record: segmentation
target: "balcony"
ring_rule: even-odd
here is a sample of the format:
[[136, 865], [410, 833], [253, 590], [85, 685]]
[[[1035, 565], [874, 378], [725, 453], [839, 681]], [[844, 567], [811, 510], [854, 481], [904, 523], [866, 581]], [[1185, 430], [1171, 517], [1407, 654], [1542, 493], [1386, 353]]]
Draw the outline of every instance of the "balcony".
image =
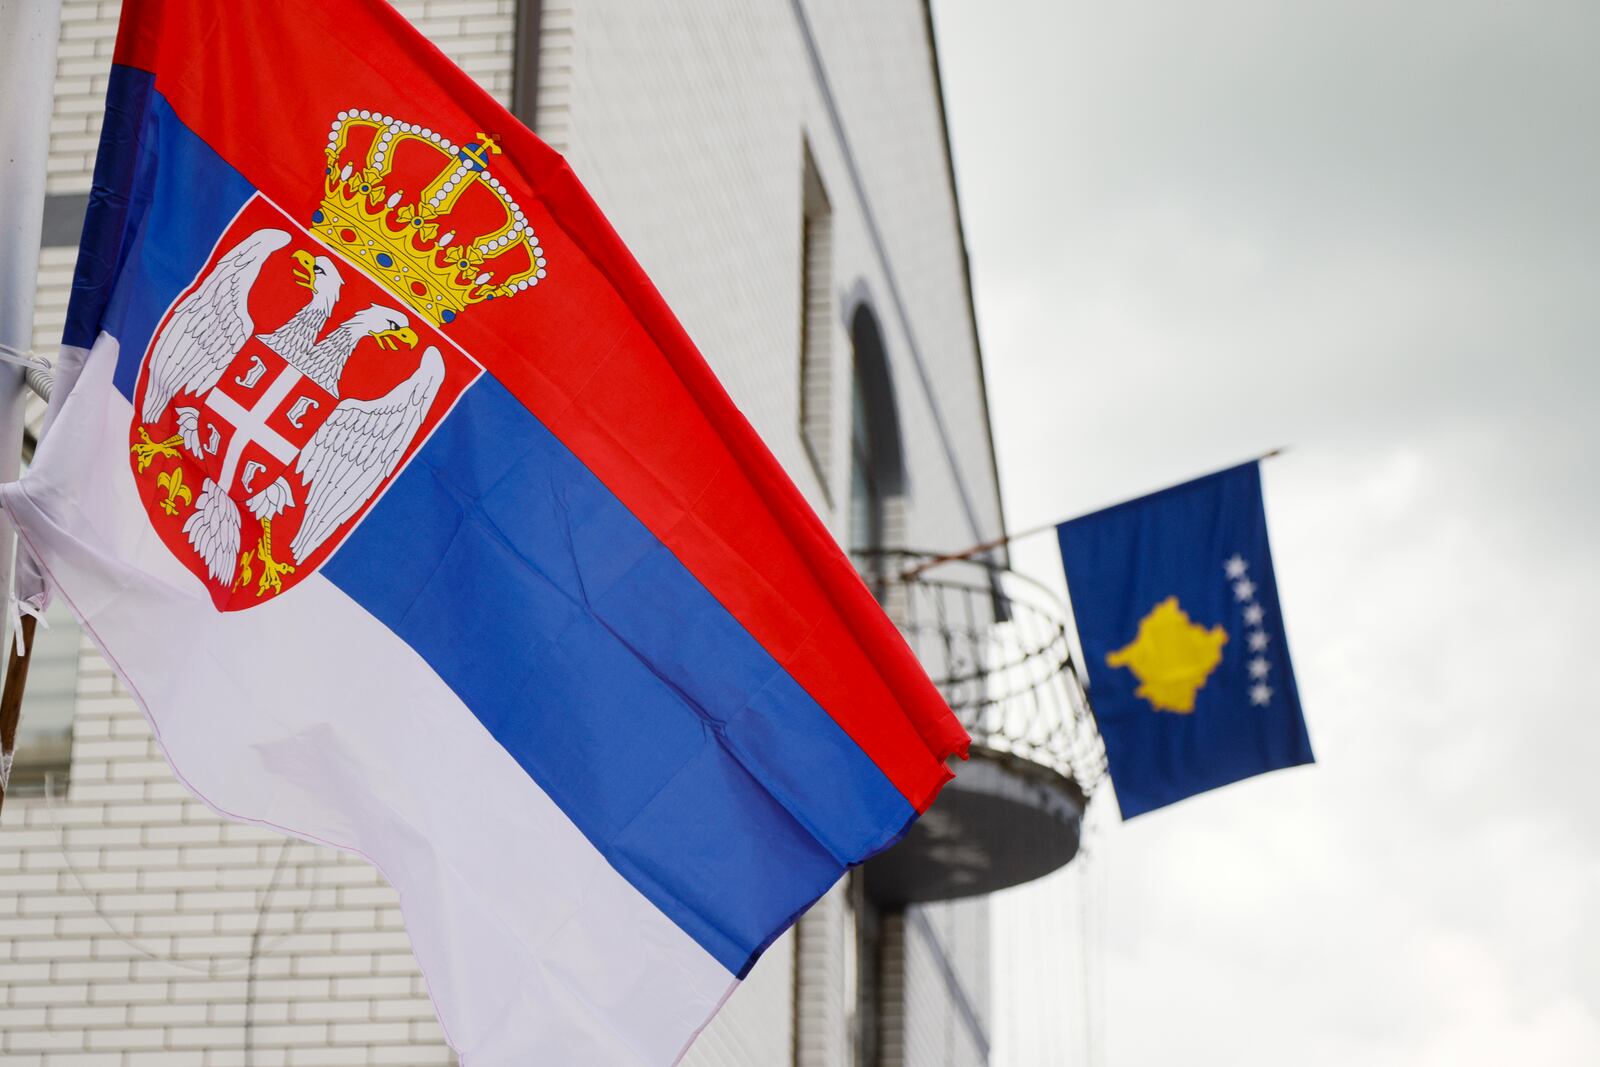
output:
[[1105, 757], [1072, 656], [1065, 605], [1052, 590], [997, 563], [980, 560], [952, 561], [920, 569], [932, 556], [911, 552], [881, 552], [858, 556], [858, 565], [972, 738], [971, 759], [951, 762], [956, 777], [901, 843], [864, 865], [865, 890], [882, 905], [897, 906], [985, 894], [1038, 878], [1066, 864], [1076, 855], [1088, 796], [1105, 779]]

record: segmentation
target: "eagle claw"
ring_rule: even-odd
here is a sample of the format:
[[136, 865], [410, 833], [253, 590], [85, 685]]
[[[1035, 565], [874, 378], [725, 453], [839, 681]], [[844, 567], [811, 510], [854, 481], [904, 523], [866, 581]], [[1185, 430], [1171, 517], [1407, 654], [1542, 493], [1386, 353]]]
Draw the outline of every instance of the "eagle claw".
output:
[[[282, 577], [294, 573], [296, 568], [293, 564], [281, 563], [273, 558], [271, 548], [271, 520], [263, 519], [261, 523], [262, 534], [254, 551], [262, 572], [256, 592], [258, 598], [268, 595], [269, 591], [274, 595], [282, 591]], [[240, 580], [249, 581], [248, 567]]]
[[163, 441], [153, 441], [146, 430], [142, 425], [137, 431], [143, 443], [135, 443], [130, 448], [130, 453], [137, 458], [136, 470], [142, 474], [157, 457], [180, 458], [178, 446], [182, 444], [182, 435], [175, 435]]

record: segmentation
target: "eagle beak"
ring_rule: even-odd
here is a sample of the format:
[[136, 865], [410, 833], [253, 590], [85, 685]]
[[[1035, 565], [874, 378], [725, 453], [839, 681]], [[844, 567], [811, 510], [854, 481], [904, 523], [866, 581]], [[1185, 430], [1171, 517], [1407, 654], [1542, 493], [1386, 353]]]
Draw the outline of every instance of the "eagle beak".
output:
[[408, 327], [401, 327], [397, 329], [374, 331], [370, 334], [380, 347], [394, 350], [402, 343], [409, 348], [414, 348], [418, 342], [419, 338], [415, 331]]
[[310, 253], [303, 250], [297, 250], [292, 254], [297, 266], [293, 273], [298, 284], [315, 291], [314, 258]]

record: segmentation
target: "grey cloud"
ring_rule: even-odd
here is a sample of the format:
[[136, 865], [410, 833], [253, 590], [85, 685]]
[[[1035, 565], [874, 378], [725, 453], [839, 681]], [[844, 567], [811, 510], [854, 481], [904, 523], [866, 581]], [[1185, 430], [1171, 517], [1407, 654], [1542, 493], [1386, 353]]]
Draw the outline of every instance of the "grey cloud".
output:
[[[1578, 1064], [1600, 1060], [1600, 816], [1591, 785], [1600, 747], [1600, 696], [1590, 663], [1600, 587], [1596, 336], [1600, 336], [1600, 64], [1600, 8], [1588, 2], [971, 3], [935, 3], [1007, 503], [1014, 527], [1071, 514], [1289, 442], [1295, 450], [1269, 466], [1267, 486], [1281, 585], [1319, 765], [1240, 785], [1102, 833], [1089, 869], [1013, 895], [1003, 906], [1001, 1067], [1084, 1062], [1083, 1026], [1094, 1027], [1097, 1064]], [[1018, 546], [1020, 566], [1059, 581], [1050, 545]], [[1091, 993], [1051, 957], [1087, 952]], [[1087, 922], [1058, 922], [1090, 889]]]

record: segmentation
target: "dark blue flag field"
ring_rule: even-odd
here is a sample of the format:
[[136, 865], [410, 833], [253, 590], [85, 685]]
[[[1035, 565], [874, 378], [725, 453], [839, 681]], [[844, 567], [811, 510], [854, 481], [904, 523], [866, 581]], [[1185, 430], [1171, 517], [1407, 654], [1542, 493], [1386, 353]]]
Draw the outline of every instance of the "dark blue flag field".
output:
[[1106, 746], [1110, 773], [1124, 819], [1201, 792], [1271, 770], [1313, 761], [1291, 664], [1270, 552], [1258, 463], [1252, 462], [1061, 524], [1058, 531], [1071, 600], [1087, 666], [1091, 703]]

